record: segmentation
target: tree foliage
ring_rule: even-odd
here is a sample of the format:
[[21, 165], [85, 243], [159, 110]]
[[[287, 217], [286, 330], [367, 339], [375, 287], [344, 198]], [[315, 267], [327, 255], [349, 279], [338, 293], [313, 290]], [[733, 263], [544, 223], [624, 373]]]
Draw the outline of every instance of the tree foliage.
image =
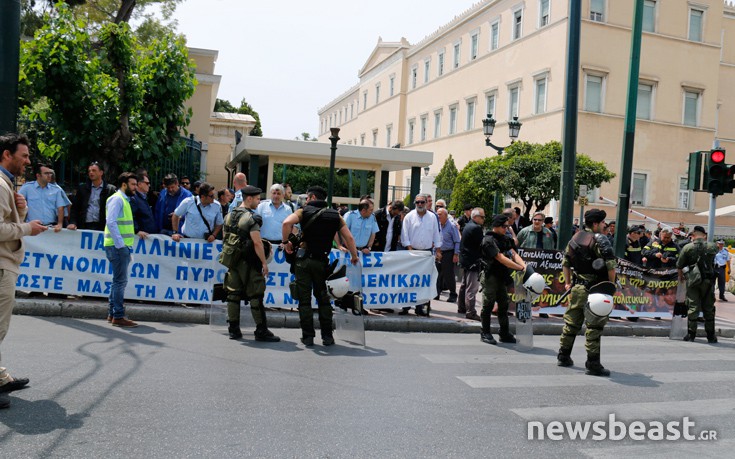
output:
[[[542, 211], [552, 199], [559, 199], [561, 180], [561, 164], [562, 146], [560, 142], [553, 141], [545, 144], [534, 144], [526, 142], [515, 142], [505, 150], [503, 155], [470, 162], [459, 174], [455, 183], [452, 203], [450, 207], [458, 211], [466, 203], [492, 210], [493, 196], [496, 191], [523, 203], [523, 212], [528, 217], [532, 211]], [[602, 162], [594, 161], [584, 154], [576, 153], [575, 198], [580, 185], [586, 185], [591, 189], [599, 187], [602, 183], [609, 182], [615, 175]]]
[[75, 19], [69, 7], [59, 2], [51, 14], [47, 13], [43, 26], [36, 32], [34, 40], [23, 42], [21, 50], [20, 90], [22, 117], [31, 122], [41, 120], [50, 125], [50, 137], [42, 140], [47, 147], [43, 154], [54, 159], [62, 158], [81, 164], [94, 160], [105, 162], [111, 172], [148, 163], [149, 159], [170, 157], [181, 152], [180, 132], [188, 125], [191, 114], [183, 105], [193, 94], [195, 82], [194, 73], [183, 38], [169, 33], [161, 39], [153, 39], [148, 47], [141, 46], [126, 22], [104, 24], [96, 35], [90, 35], [83, 21]]
[[[290, 184], [294, 194], [304, 193], [311, 186], [318, 185], [324, 187], [326, 191], [329, 178], [329, 167], [324, 167], [286, 165], [286, 179], [284, 183]], [[372, 171], [362, 171], [346, 169], [338, 169], [335, 171], [334, 184], [334, 195], [337, 196], [347, 197], [351, 196], [356, 198], [361, 196], [361, 178], [364, 174], [366, 184], [363, 188], [366, 194], [372, 194], [375, 184], [375, 173]], [[273, 179], [274, 183], [281, 183], [283, 180], [283, 169], [284, 165], [276, 164], [274, 167], [274, 175]], [[352, 186], [350, 189], [350, 174], [352, 175], [351, 180]]]
[[437, 187], [435, 200], [444, 199], [448, 206], [451, 202], [452, 198], [452, 191], [457, 177], [459, 173], [451, 154], [446, 159], [442, 168], [435, 178], [434, 183]]
[[247, 101], [243, 98], [238, 108], [232, 105], [229, 101], [221, 99], [216, 99], [215, 104], [214, 111], [217, 112], [234, 113], [250, 115], [256, 120], [255, 126], [249, 135], [253, 136], [262, 137], [263, 135], [260, 119], [259, 115]]

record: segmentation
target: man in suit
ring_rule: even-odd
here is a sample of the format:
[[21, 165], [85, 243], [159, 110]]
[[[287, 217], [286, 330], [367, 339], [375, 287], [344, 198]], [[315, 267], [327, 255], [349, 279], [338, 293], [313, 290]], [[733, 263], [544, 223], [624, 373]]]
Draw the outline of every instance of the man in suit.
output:
[[68, 229], [72, 230], [81, 229], [104, 231], [106, 218], [106, 202], [109, 197], [116, 192], [115, 186], [104, 181], [104, 170], [101, 164], [95, 161], [88, 166], [88, 175], [89, 181], [81, 185], [77, 191], [70, 213]]
[[372, 251], [396, 251], [400, 240], [402, 225], [401, 214], [405, 206], [401, 200], [397, 200], [392, 202], [387, 206], [378, 210], [374, 214], [380, 231], [377, 233], [373, 244]]

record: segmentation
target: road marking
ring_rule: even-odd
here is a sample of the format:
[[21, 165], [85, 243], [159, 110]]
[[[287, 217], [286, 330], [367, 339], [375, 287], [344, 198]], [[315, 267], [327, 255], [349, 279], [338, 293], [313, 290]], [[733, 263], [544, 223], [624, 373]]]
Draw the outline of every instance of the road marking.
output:
[[[539, 363], [555, 365], [556, 361], [556, 355], [541, 355], [530, 353], [519, 354], [513, 351], [499, 354], [420, 354], [431, 363], [442, 364], [520, 364]], [[633, 355], [629, 353], [605, 354], [602, 358], [603, 365], [609, 362], [622, 362], [626, 363], [649, 362], [709, 361], [735, 361], [735, 353], [731, 351], [726, 352], [677, 352], [667, 353], [647, 353], [643, 352]], [[579, 354], [572, 354], [573, 359], [579, 360], [580, 367], [584, 364], [585, 357], [582, 349]], [[690, 345], [692, 351], [697, 350]]]
[[695, 372], [665, 372], [634, 374], [613, 373], [610, 378], [594, 377], [589, 376], [579, 371], [572, 374], [562, 375], [545, 375], [487, 376], [458, 376], [456, 377], [473, 388], [517, 388], [587, 386], [601, 386], [640, 385], [648, 387], [655, 387], [661, 384], [684, 383], [699, 383], [729, 381], [735, 380], [735, 371]]
[[619, 445], [614, 447], [587, 449], [580, 449], [579, 452], [593, 459], [617, 459], [621, 457], [644, 457], [648, 459], [669, 459], [673, 457], [695, 457], [699, 459], [730, 457], [735, 446], [735, 440], [719, 440], [708, 442], [702, 441], [684, 442], [680, 441], [670, 442], [659, 442], [626, 446]]
[[545, 422], [567, 420], [606, 420], [611, 413], [615, 413], [617, 420], [672, 420], [686, 416], [694, 419], [698, 416], [704, 417], [734, 415], [735, 411], [735, 399], [699, 399], [701, 400], [656, 402], [642, 402], [621, 404], [560, 406], [533, 408], [519, 408], [509, 410], [526, 420]]

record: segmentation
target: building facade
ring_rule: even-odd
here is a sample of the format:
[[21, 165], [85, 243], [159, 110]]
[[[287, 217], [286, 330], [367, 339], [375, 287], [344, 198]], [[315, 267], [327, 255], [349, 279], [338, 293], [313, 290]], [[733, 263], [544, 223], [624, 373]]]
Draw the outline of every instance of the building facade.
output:
[[[359, 82], [319, 110], [319, 141], [327, 141], [330, 127], [340, 127], [342, 142], [370, 146], [397, 146], [435, 152], [431, 173], [438, 173], [450, 153], [461, 170], [469, 161], [496, 154], [483, 143], [482, 120], [490, 112], [497, 121], [493, 142], [507, 145], [507, 122], [517, 116], [523, 124], [519, 139], [539, 143], [563, 139], [569, 1], [563, 0], [482, 0], [418, 43], [380, 41], [359, 72]], [[631, 197], [632, 209], [669, 225], [705, 223], [706, 217], [695, 215], [709, 208], [709, 194], [686, 191], [689, 152], [710, 149], [715, 139], [732, 152], [727, 162], [735, 164], [735, 4], [721, 0], [645, 0]], [[605, 163], [616, 175], [620, 172], [627, 94], [634, 2], [603, 0], [582, 0], [582, 12], [577, 150]], [[619, 183], [617, 177], [592, 192], [590, 202], [615, 216], [615, 209], [605, 199], [617, 200]], [[717, 217], [717, 235], [735, 234], [735, 217]], [[393, 185], [406, 185], [407, 177], [397, 172], [390, 177]], [[735, 204], [732, 194], [718, 198], [718, 207]], [[642, 218], [631, 215], [630, 222], [645, 222]]]

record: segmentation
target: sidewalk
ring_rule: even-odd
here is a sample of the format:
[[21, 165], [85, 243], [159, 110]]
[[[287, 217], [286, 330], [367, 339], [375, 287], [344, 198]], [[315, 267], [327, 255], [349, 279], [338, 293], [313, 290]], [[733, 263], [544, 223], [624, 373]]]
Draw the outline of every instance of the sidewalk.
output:
[[[466, 319], [463, 314], [458, 314], [456, 304], [440, 300], [431, 300], [431, 317], [416, 317], [412, 309], [409, 315], [401, 316], [394, 312], [372, 312], [365, 317], [365, 329], [376, 331], [444, 333], [480, 333], [480, 322]], [[105, 320], [107, 313], [107, 300], [70, 297], [64, 299], [41, 296], [28, 297], [24, 292], [18, 292], [14, 314], [41, 316], [54, 316]], [[171, 322], [205, 324], [210, 324], [210, 308], [206, 306], [191, 306], [126, 302], [127, 315], [133, 320], [145, 322]], [[637, 322], [612, 318], [603, 332], [609, 336], [647, 336], [668, 337], [670, 328], [670, 320], [647, 319], [641, 318]], [[717, 336], [735, 339], [735, 295], [727, 293], [728, 302], [717, 301]], [[299, 322], [296, 309], [268, 309], [268, 325], [275, 328], [299, 328]], [[533, 317], [534, 335], [560, 335], [563, 325], [562, 317], [552, 316], [547, 318]], [[492, 332], [497, 334], [498, 329], [497, 318], [493, 317]], [[515, 319], [510, 316], [511, 332], [515, 327]], [[703, 326], [699, 325], [698, 334], [704, 336]]]

